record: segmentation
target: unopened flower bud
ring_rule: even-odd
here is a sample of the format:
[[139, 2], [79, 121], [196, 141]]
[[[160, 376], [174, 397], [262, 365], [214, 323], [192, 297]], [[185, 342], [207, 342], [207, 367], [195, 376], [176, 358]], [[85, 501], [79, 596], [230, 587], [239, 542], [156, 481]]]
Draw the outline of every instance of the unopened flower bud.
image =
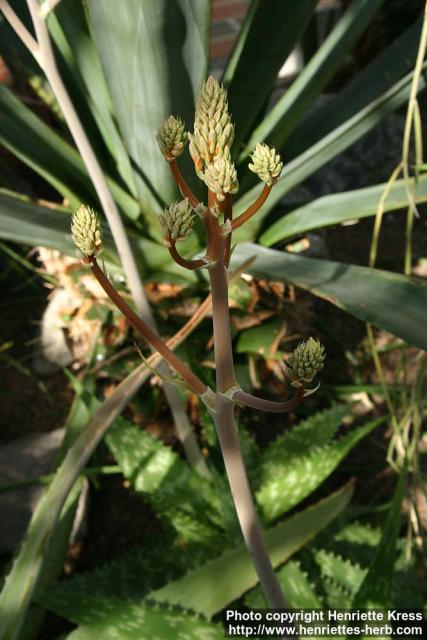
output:
[[159, 216], [159, 220], [163, 227], [165, 243], [168, 244], [179, 241], [184, 240], [191, 232], [192, 227], [194, 223], [194, 217], [188, 199], [183, 199], [185, 200], [175, 202], [171, 206], [166, 208], [164, 214]]
[[252, 163], [248, 165], [250, 170], [258, 175], [259, 178], [268, 186], [272, 186], [281, 174], [283, 168], [283, 164], [280, 156], [274, 148], [270, 148], [265, 144], [258, 143], [256, 146], [255, 150], [252, 155]]
[[103, 248], [102, 239], [102, 233], [100, 219], [97, 213], [91, 208], [82, 204], [72, 217], [71, 231], [73, 240], [79, 252], [82, 257], [96, 257], [101, 253]]
[[224, 201], [225, 197], [227, 193], [233, 194], [238, 191], [238, 186], [237, 173], [234, 164], [222, 157], [217, 157], [213, 163], [206, 167], [203, 179], [210, 190], [215, 193], [219, 201]]
[[304, 382], [311, 382], [323, 366], [325, 355], [325, 347], [316, 339], [311, 337], [306, 341], [301, 342], [293, 352], [288, 365], [291, 370], [293, 386], [300, 386]]
[[227, 92], [211, 75], [204, 84], [196, 102], [196, 107], [194, 127], [194, 133], [189, 135], [190, 144], [189, 149], [198, 174], [202, 179], [205, 167], [212, 163], [216, 157], [230, 157], [230, 147], [234, 137], [234, 128], [228, 111]]
[[158, 131], [156, 137], [160, 150], [167, 160], [170, 161], [180, 156], [184, 149], [187, 142], [187, 135], [184, 124], [180, 118], [176, 118], [171, 115], [163, 122]]

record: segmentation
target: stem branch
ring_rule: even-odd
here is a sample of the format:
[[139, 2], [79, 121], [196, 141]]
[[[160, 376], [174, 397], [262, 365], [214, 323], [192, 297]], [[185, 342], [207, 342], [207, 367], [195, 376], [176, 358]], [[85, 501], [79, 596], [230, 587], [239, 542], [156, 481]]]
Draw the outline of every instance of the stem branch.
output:
[[175, 159], [168, 161], [173, 176], [183, 196], [188, 199], [190, 203], [193, 208], [197, 208], [201, 204], [197, 198], [193, 193], [183, 177], [177, 163]]
[[305, 388], [302, 386], [298, 388], [293, 397], [286, 401], [282, 402], [276, 402], [256, 397], [241, 390], [234, 392], [233, 399], [249, 407], [266, 412], [277, 413], [284, 413], [289, 412], [296, 408], [303, 401]]
[[257, 213], [268, 197], [271, 191], [272, 187], [265, 184], [263, 190], [253, 204], [244, 212], [234, 220], [232, 222], [232, 230], [235, 230], [248, 221], [251, 217]]
[[186, 382], [194, 393], [201, 395], [207, 391], [207, 387], [187, 366], [183, 361], [178, 358], [175, 354], [151, 328], [133, 311], [116, 290], [99, 266], [95, 258], [93, 256], [90, 260], [92, 271], [98, 282], [112, 301], [134, 327], [145, 339], [152, 347], [158, 351]]
[[194, 260], [190, 260], [183, 257], [179, 254], [176, 248], [176, 245], [174, 241], [170, 241], [170, 245], [168, 247], [169, 253], [176, 263], [185, 268], [189, 270], [196, 270], [201, 268], [206, 265], [205, 261], [201, 259]]

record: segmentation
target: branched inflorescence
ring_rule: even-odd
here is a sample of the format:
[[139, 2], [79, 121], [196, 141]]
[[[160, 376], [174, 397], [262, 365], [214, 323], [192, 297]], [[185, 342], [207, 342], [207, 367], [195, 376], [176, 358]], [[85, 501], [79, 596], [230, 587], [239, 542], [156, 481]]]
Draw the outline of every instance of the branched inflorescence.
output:
[[[258, 144], [253, 153], [249, 169], [258, 175], [264, 185], [256, 200], [239, 216], [233, 220], [232, 197], [239, 189], [236, 167], [232, 163], [231, 146], [234, 136], [234, 126], [229, 115], [226, 90], [211, 76], [204, 84], [197, 100], [193, 133], [186, 133], [184, 123], [177, 117], [169, 116], [158, 129], [157, 138], [160, 150], [169, 165], [183, 198], [167, 207], [159, 219], [163, 229], [164, 241], [173, 259], [181, 266], [190, 270], [208, 268], [211, 289], [216, 373], [216, 392], [212, 391], [124, 301], [99, 266], [96, 259], [102, 249], [101, 227], [98, 217], [92, 209], [82, 206], [73, 217], [72, 234], [80, 254], [110, 298], [147, 341], [176, 371], [192, 391], [206, 403], [214, 420], [235, 505], [244, 538], [270, 605], [276, 608], [285, 607], [285, 601], [270, 561], [253, 501], [240, 448], [234, 420], [234, 405], [238, 403], [258, 410], [282, 413], [292, 411], [302, 402], [305, 396], [316, 391], [306, 389], [323, 365], [325, 355], [323, 346], [313, 338], [299, 344], [287, 364], [290, 383], [296, 388], [293, 397], [283, 402], [275, 402], [258, 398], [241, 390], [235, 378], [228, 300], [228, 266], [231, 250], [232, 232], [248, 221], [262, 206], [282, 172], [283, 164], [278, 152], [264, 144]], [[202, 219], [206, 235], [206, 255], [193, 260], [182, 256], [175, 245], [191, 235], [194, 219], [193, 211]], [[207, 187], [207, 205], [199, 202], [180, 172], [177, 161], [188, 142], [196, 173]]]
[[[249, 169], [256, 174], [264, 184], [264, 188], [253, 204], [236, 219], [232, 219], [231, 196], [237, 193], [239, 188], [236, 168], [231, 158], [231, 147], [234, 137], [234, 128], [229, 111], [226, 91], [212, 76], [204, 84], [196, 102], [194, 131], [187, 134], [181, 119], [171, 116], [164, 121], [158, 130], [157, 138], [161, 152], [169, 163], [182, 193], [187, 196], [185, 206], [178, 202], [166, 209], [160, 220], [164, 230], [165, 243], [176, 261], [187, 268], [211, 268], [220, 260], [227, 266], [232, 232], [250, 219], [260, 209], [283, 171], [283, 163], [279, 153], [264, 143], [257, 144], [252, 154]], [[324, 349], [317, 340], [311, 339], [298, 345], [288, 363], [288, 371], [292, 386], [302, 387], [311, 382], [323, 365]], [[192, 261], [181, 257], [176, 250], [175, 243], [191, 234], [192, 222], [189, 212], [190, 204], [202, 216], [207, 234], [207, 255], [202, 259]], [[176, 159], [182, 152], [187, 139], [197, 175], [205, 184], [208, 189], [208, 208], [200, 204], [192, 193], [177, 168]], [[224, 224], [217, 222], [220, 216], [224, 216]], [[227, 239], [221, 242], [220, 237]]]

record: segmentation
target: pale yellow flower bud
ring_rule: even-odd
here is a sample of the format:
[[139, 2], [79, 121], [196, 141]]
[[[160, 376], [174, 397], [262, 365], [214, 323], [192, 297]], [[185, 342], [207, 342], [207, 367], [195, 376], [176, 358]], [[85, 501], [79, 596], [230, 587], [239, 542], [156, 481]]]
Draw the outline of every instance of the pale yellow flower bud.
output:
[[325, 347], [316, 339], [311, 337], [306, 341], [301, 342], [293, 352], [288, 365], [291, 370], [293, 383], [294, 386], [301, 386], [302, 382], [311, 382], [323, 366], [325, 355]]
[[71, 232], [73, 240], [79, 252], [82, 257], [96, 257], [101, 253], [103, 248], [102, 239], [102, 233], [100, 219], [98, 215], [94, 210], [82, 204], [72, 217]]
[[188, 199], [183, 199], [185, 200], [175, 202], [171, 206], [166, 208], [164, 214], [159, 216], [159, 220], [163, 227], [165, 244], [169, 245], [171, 241], [175, 242], [183, 240], [190, 234], [194, 223], [194, 217]]
[[238, 186], [237, 173], [234, 164], [229, 161], [229, 160], [219, 156], [215, 160], [212, 164], [208, 165], [204, 173], [203, 178], [208, 188], [215, 193], [219, 201], [224, 201], [225, 197], [227, 193], [234, 194], [238, 192]]
[[187, 135], [184, 124], [180, 118], [176, 118], [171, 115], [162, 123], [157, 133], [156, 137], [160, 150], [167, 160], [170, 161], [180, 156], [184, 149], [187, 142]]
[[189, 135], [190, 144], [189, 149], [198, 174], [202, 178], [205, 167], [212, 163], [216, 157], [230, 157], [230, 147], [234, 137], [234, 128], [228, 111], [227, 94], [225, 90], [211, 75], [204, 84], [196, 102], [196, 107], [194, 127], [194, 133]]
[[259, 178], [268, 186], [272, 186], [281, 174], [283, 168], [283, 164], [280, 156], [274, 148], [270, 148], [265, 144], [258, 143], [256, 146], [255, 150], [252, 155], [252, 163], [248, 165], [250, 170], [258, 175]]

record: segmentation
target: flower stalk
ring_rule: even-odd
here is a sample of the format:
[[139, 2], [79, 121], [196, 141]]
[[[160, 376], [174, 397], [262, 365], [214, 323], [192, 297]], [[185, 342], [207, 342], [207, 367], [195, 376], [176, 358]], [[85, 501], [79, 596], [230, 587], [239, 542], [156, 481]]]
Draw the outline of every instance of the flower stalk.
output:
[[[286, 602], [268, 556], [262, 529], [254, 503], [239, 442], [234, 416], [236, 404], [242, 404], [262, 411], [287, 412], [294, 410], [312, 390], [306, 390], [306, 384], [312, 381], [323, 365], [324, 349], [317, 340], [311, 338], [297, 346], [287, 366], [291, 385], [297, 387], [294, 396], [283, 402], [275, 402], [258, 398], [242, 391], [237, 384], [235, 376], [228, 296], [228, 270], [232, 232], [252, 217], [264, 203], [281, 172], [283, 165], [279, 155], [265, 145], [258, 145], [253, 154], [251, 167], [264, 183], [264, 189], [258, 198], [243, 214], [233, 221], [232, 196], [238, 189], [237, 173], [231, 159], [230, 146], [235, 132], [229, 116], [225, 90], [212, 78], [208, 78], [197, 101], [194, 134], [188, 134], [190, 150], [197, 174], [207, 187], [207, 206], [202, 205], [190, 191], [176, 163], [176, 158], [183, 152], [187, 137], [182, 120], [171, 116], [161, 126], [157, 134], [160, 150], [171, 167], [172, 172], [185, 199], [166, 208], [159, 220], [163, 227], [164, 241], [171, 255], [180, 266], [187, 269], [208, 268], [211, 290], [216, 378], [215, 393], [189, 369], [162, 340], [127, 304], [98, 265], [96, 257], [103, 248], [94, 211], [81, 207], [75, 214], [73, 224], [73, 236], [85, 263], [89, 265], [98, 281], [110, 298], [147, 341], [184, 380], [193, 393], [197, 394], [207, 405], [214, 422], [242, 534], [252, 559], [262, 587], [272, 608], [286, 608]], [[181, 257], [175, 245], [191, 233], [194, 219], [193, 210], [202, 218], [206, 235], [206, 253], [203, 258], [192, 260]]]
[[[206, 254], [205, 259], [211, 287], [216, 379], [216, 392], [211, 414], [215, 425], [238, 518], [244, 539], [270, 606], [274, 608], [284, 608], [286, 603], [270, 561], [250, 488], [239, 442], [234, 416], [235, 404], [240, 403], [263, 411], [282, 412], [292, 411], [301, 403], [306, 393], [305, 384], [307, 380], [311, 381], [322, 364], [322, 352], [314, 354], [312, 343], [300, 345], [295, 361], [299, 364], [295, 371], [290, 369], [290, 379], [297, 388], [293, 397], [285, 402], [274, 402], [257, 398], [242, 391], [238, 386], [235, 378], [228, 298], [228, 269], [233, 231], [252, 218], [265, 202], [283, 169], [283, 163], [276, 151], [263, 144], [256, 147], [249, 168], [256, 173], [265, 184], [259, 198], [242, 214], [233, 221], [232, 196], [239, 190], [236, 170], [231, 160], [231, 145], [234, 135], [234, 126], [228, 111], [227, 93], [211, 76], [204, 85], [196, 103], [194, 132], [188, 134], [190, 153], [198, 176], [208, 188], [207, 199], [208, 205], [202, 214], [206, 237]], [[189, 191], [177, 167], [175, 159], [170, 161], [160, 143], [160, 149], [169, 162], [178, 187], [194, 208], [200, 213], [200, 205], [189, 196]], [[192, 269], [196, 261], [183, 261], [172, 245], [169, 249], [176, 262], [185, 268]], [[167, 128], [169, 120], [158, 131]]]

